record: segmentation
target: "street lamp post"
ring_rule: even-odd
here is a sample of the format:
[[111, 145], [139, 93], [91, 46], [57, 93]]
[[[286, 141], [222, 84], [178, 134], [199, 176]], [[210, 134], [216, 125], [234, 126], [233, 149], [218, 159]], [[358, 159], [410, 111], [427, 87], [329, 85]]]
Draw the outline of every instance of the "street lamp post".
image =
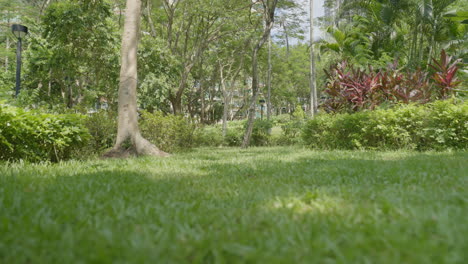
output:
[[12, 32], [18, 40], [17, 45], [17, 50], [16, 55], [17, 59], [16, 76], [16, 82], [15, 97], [19, 97], [18, 96], [20, 90], [21, 80], [21, 58], [22, 42], [22, 38], [24, 38], [28, 33], [28, 27], [17, 24], [13, 24], [12, 27]]
[[261, 120], [263, 120], [264, 107], [265, 101], [264, 99], [260, 99], [259, 101], [261, 108]]

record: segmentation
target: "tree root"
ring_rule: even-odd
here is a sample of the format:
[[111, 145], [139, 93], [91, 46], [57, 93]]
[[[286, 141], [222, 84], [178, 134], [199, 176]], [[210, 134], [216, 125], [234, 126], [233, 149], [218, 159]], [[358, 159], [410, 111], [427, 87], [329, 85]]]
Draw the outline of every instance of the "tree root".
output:
[[153, 144], [144, 138], [139, 134], [135, 135], [131, 141], [132, 142], [132, 146], [128, 148], [124, 148], [122, 143], [118, 144], [113, 148], [105, 153], [102, 157], [105, 158], [128, 158], [134, 156], [148, 156], [167, 157], [172, 156], [168, 153], [162, 151]]

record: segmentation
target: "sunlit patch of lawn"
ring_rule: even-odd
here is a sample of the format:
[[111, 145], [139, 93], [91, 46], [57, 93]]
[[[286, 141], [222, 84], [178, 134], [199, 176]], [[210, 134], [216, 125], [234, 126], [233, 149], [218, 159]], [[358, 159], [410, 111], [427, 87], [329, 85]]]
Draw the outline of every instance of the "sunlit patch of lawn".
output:
[[314, 151], [298, 147], [276, 147], [241, 150], [237, 148], [207, 148], [162, 159], [148, 157], [123, 160], [97, 160], [84, 162], [74, 161], [57, 164], [34, 165], [17, 163], [0, 165], [0, 263], [464, 263], [468, 257], [468, 213], [467, 166], [468, 156], [466, 152], [421, 152]]

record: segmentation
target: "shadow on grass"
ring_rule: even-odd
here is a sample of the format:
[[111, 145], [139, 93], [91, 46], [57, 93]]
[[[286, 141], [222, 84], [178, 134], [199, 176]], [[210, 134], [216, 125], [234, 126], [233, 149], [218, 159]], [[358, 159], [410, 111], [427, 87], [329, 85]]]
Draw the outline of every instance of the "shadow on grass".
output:
[[[459, 181], [463, 180], [464, 154], [412, 154], [400, 159], [376, 157], [363, 153], [347, 159], [328, 153], [309, 155], [300, 153], [288, 160], [274, 159], [267, 153], [257, 154], [255, 149], [236, 154], [234, 150], [228, 150], [229, 154], [242, 155], [244, 160], [218, 159], [217, 154], [226, 154], [223, 150], [201, 157], [202, 162], [183, 164], [184, 157], [163, 161], [155, 159], [116, 161], [110, 166], [104, 161], [87, 167], [87, 173], [64, 171], [54, 172], [53, 176], [42, 175], [11, 176], [2, 179], [1, 195], [0, 258], [5, 263], [59, 263], [77, 262], [114, 263], [118, 262], [159, 263], [266, 262], [270, 263], [331, 262], [351, 262], [398, 263], [404, 262], [443, 263], [450, 257], [456, 260], [463, 257], [463, 238], [467, 231], [463, 209], [466, 203], [450, 196], [456, 194], [464, 195], [463, 189], [456, 190]], [[294, 149], [281, 154], [294, 155]], [[175, 166], [191, 169], [173, 170]], [[166, 162], [167, 169], [159, 166]]]

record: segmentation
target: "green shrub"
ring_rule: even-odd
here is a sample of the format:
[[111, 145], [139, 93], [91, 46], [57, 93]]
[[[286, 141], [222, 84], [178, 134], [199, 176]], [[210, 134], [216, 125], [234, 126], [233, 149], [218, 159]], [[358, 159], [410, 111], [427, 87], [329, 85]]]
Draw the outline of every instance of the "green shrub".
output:
[[235, 127], [233, 128], [229, 128], [224, 139], [225, 143], [225, 145], [233, 147], [236, 146], [241, 146], [243, 139], [244, 133], [244, 129], [243, 131], [242, 127]]
[[295, 119], [281, 125], [282, 134], [278, 137], [275, 137], [274, 140], [273, 144], [276, 145], [291, 145], [298, 144], [302, 143], [301, 132], [305, 123], [305, 120], [301, 119]]
[[222, 134], [222, 129], [218, 126], [206, 126], [196, 130], [195, 140], [196, 146], [208, 146], [215, 147], [224, 145], [224, 140]]
[[468, 145], [468, 102], [456, 104], [450, 101], [437, 101], [431, 104], [421, 105], [403, 105], [393, 109], [358, 112], [354, 114], [320, 115], [306, 123], [302, 135], [304, 142], [311, 147], [330, 149], [410, 149], [426, 150], [433, 149], [437, 150], [446, 149], [466, 149]]
[[175, 152], [190, 148], [195, 145], [195, 125], [191, 123], [182, 116], [174, 115], [168, 115], [164, 116], [161, 112], [150, 113], [142, 110], [140, 122], [140, 128], [143, 136], [162, 150], [168, 152]]
[[116, 113], [108, 111], [99, 111], [99, 112], [91, 114], [85, 119], [85, 124], [89, 131], [91, 138], [87, 147], [88, 149], [88, 153], [100, 154], [107, 149], [111, 148], [115, 142], [117, 130], [117, 118]]
[[70, 158], [73, 152], [85, 145], [90, 136], [86, 128], [83, 123], [83, 116], [75, 114], [48, 114], [35, 111], [28, 111], [15, 107], [0, 104], [0, 160], [26, 160], [35, 162], [38, 161], [57, 161]]
[[297, 105], [295, 108], [295, 109], [292, 115], [293, 119], [300, 120], [300, 119], [304, 119], [306, 118], [306, 114], [305, 113], [300, 105]]
[[274, 116], [270, 119], [272, 120], [274, 125], [281, 125], [287, 123], [291, 120], [291, 115], [287, 114], [282, 114], [280, 115]]
[[[272, 122], [270, 121], [256, 119], [258, 120], [254, 120], [254, 124], [251, 137], [251, 143], [250, 141], [251, 146], [265, 146], [269, 144], [270, 142], [271, 136], [269, 132], [269, 131], [272, 127]], [[244, 130], [245, 131], [247, 124], [245, 121]]]

